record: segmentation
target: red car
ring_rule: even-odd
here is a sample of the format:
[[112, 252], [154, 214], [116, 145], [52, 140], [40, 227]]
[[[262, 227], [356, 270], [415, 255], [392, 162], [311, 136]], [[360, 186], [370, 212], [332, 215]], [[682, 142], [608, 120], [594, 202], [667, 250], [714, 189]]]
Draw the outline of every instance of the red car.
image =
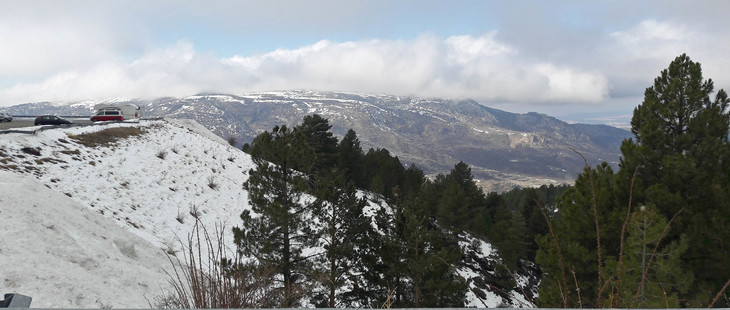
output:
[[122, 111], [118, 109], [102, 109], [97, 111], [98, 112], [89, 119], [93, 122], [102, 121], [122, 121], [124, 120]]

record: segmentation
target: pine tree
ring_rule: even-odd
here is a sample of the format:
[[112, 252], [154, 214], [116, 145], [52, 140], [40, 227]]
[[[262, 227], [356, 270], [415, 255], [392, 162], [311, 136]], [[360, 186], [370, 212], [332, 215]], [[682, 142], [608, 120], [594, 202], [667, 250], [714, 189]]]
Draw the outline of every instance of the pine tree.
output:
[[383, 212], [378, 215], [379, 230], [383, 232], [381, 236], [382, 247], [379, 253], [384, 265], [381, 291], [386, 292], [385, 298], [391, 300], [391, 307], [463, 307], [467, 287], [453, 271], [462, 253], [454, 234], [448, 232], [437, 225], [434, 218], [428, 216], [428, 209], [420, 207], [424, 202], [421, 194], [402, 199], [396, 199], [391, 212]]
[[397, 157], [392, 157], [387, 149], [370, 149], [364, 157], [364, 166], [369, 168], [364, 171], [366, 176], [365, 179], [371, 190], [376, 193], [384, 195], [387, 199], [393, 199], [393, 190], [396, 186], [401, 184], [405, 168]]
[[363, 160], [364, 154], [360, 144], [360, 142], [355, 131], [350, 129], [339, 143], [337, 147], [338, 161], [337, 165], [344, 175], [346, 180], [353, 180], [357, 188], [368, 188], [368, 184], [365, 183], [363, 169]]
[[730, 113], [727, 108], [730, 101], [724, 90], [719, 90], [713, 100], [709, 97], [714, 91], [713, 80], [703, 80], [701, 65], [690, 60], [688, 56], [683, 54], [675, 59], [655, 80], [653, 86], [646, 89], [644, 101], [635, 109], [631, 124], [634, 139], [623, 141], [620, 178], [625, 185], [631, 181], [633, 172], [637, 171], [633, 200], [638, 204], [655, 205], [660, 214], [669, 219], [682, 210], [667, 238], [669, 242], [677, 242], [683, 233], [688, 237], [689, 248], [682, 257], [685, 269], [693, 270], [696, 281], [689, 292], [681, 297], [687, 301], [683, 306], [699, 307], [708, 305], [714, 295], [730, 277], [730, 269], [725, 265], [730, 252], [730, 203], [728, 194], [730, 186], [730, 146], [728, 139], [730, 127]]
[[[534, 237], [541, 235], [545, 235], [549, 233], [549, 229], [539, 205], [540, 201], [535, 189], [528, 189], [527, 195], [522, 203], [521, 214], [525, 221], [527, 243], [526, 254], [526, 258], [533, 262], [538, 249], [538, 244]], [[542, 203], [547, 203], [544, 199]]]
[[469, 198], [464, 190], [460, 188], [456, 181], [447, 183], [440, 200], [437, 209], [437, 213], [440, 225], [452, 230], [455, 230], [463, 225], [466, 226], [465, 221], [469, 219]]
[[483, 192], [476, 184], [470, 169], [467, 164], [459, 161], [447, 176], [441, 178], [437, 178], [438, 185], [437, 186], [442, 192], [439, 198], [436, 209], [440, 224], [453, 230], [464, 230], [472, 232], [478, 232], [488, 229], [489, 223], [483, 222], [488, 219], [486, 205], [486, 200]]
[[505, 261], [505, 264], [510, 268], [514, 270], [519, 266], [519, 261], [527, 258], [528, 241], [527, 236], [527, 229], [525, 225], [525, 220], [520, 212], [513, 212], [510, 221], [510, 225], [507, 231], [509, 235], [509, 250], [499, 250], [505, 256], [502, 256]]
[[[551, 221], [557, 237], [549, 236], [538, 237], [537, 261], [543, 269], [544, 275], [540, 290], [539, 306], [631, 306], [635, 295], [642, 306], [665, 306], [669, 304], [698, 307], [707, 306], [730, 277], [730, 269], [725, 265], [730, 251], [730, 195], [730, 144], [728, 140], [730, 125], [729, 99], [723, 90], [719, 90], [713, 101], [710, 97], [714, 87], [711, 80], [703, 81], [700, 63], [693, 62], [684, 54], [671, 63], [645, 92], [644, 102], [635, 109], [631, 124], [634, 138], [623, 141], [620, 168], [616, 176], [605, 166], [587, 170], [580, 175], [573, 188], [563, 193], [558, 204], [559, 215]], [[634, 212], [632, 226], [643, 220], [643, 228], [630, 228], [625, 244], [621, 218], [626, 218], [627, 208], [641, 205], [656, 208], [656, 214], [646, 215]], [[646, 246], [657, 248], [656, 265], [646, 261]], [[656, 230], [672, 222], [664, 239], [658, 240]], [[637, 274], [646, 275], [648, 282], [636, 282]], [[574, 293], [574, 286], [580, 287], [580, 296]], [[619, 262], [621, 248], [625, 258]], [[715, 305], [727, 305], [727, 300]]]
[[[305, 259], [302, 255], [302, 250], [311, 245], [312, 238], [302, 233], [302, 229], [306, 224], [303, 217], [305, 206], [300, 201], [301, 194], [293, 185], [300, 182], [299, 174], [290, 168], [299, 162], [302, 149], [296, 142], [293, 132], [282, 126], [273, 128], [272, 133], [265, 133], [256, 138], [252, 147], [256, 168], [249, 171], [249, 179], [243, 184], [248, 193], [252, 209], [241, 213], [242, 226], [233, 228], [234, 238], [240, 252], [246, 256], [253, 257], [262, 265], [272, 266], [281, 277], [281, 287], [283, 299], [278, 304], [283, 307], [292, 307], [297, 305], [297, 300], [302, 294], [302, 278], [307, 268]], [[268, 158], [272, 163], [263, 159]]]
[[693, 281], [692, 271], [681, 268], [681, 256], [688, 248], [687, 239], [683, 236], [678, 240], [666, 246], [662, 236], [668, 221], [661, 215], [657, 214], [654, 207], [643, 206], [632, 213], [628, 228], [624, 260], [619, 271], [617, 262], [612, 260], [609, 264], [614, 279], [621, 279], [621, 284], [615, 283], [614, 287], [621, 290], [621, 295], [617, 294], [616, 298], [622, 298], [616, 303], [622, 307], [655, 308], [675, 308], [680, 306], [679, 295], [686, 293]]
[[311, 224], [318, 239], [319, 245], [324, 248], [324, 253], [317, 258], [314, 267], [314, 278], [327, 290], [314, 297], [315, 304], [332, 308], [340, 306], [358, 306], [359, 299], [350, 292], [340, 293], [346, 284], [358, 283], [357, 274], [362, 272], [363, 256], [368, 247], [367, 240], [370, 228], [370, 220], [363, 215], [363, 209], [367, 203], [366, 198], [359, 197], [352, 181], [346, 181], [343, 175], [337, 171], [321, 175], [317, 184], [316, 201], [313, 207], [313, 220]]
[[432, 220], [417, 211], [412, 203], [405, 211], [405, 227], [401, 243], [404, 248], [405, 270], [405, 275], [408, 279], [411, 300], [408, 306], [419, 308], [447, 307], [452, 308], [464, 306], [466, 286], [457, 276], [452, 269], [457, 263], [460, 258], [461, 249], [453, 235], [446, 233], [435, 225]]
[[[618, 203], [613, 171], [606, 162], [593, 169], [586, 169], [579, 175], [574, 187], [564, 192], [558, 203], [559, 217], [551, 221], [559, 244], [558, 248], [552, 235], [538, 236], [536, 240], [540, 246], [535, 259], [543, 270], [543, 282], [540, 287], [539, 307], [589, 307], [602, 306], [601, 298], [610, 292], [604, 284], [608, 278], [604, 268], [609, 257], [618, 257], [620, 246], [620, 233], [622, 225], [622, 219], [625, 215], [625, 207]], [[600, 255], [598, 250], [599, 236], [600, 234]], [[580, 289], [580, 297], [576, 292], [576, 287]]]
[[302, 123], [294, 128], [294, 133], [300, 145], [308, 150], [308, 154], [312, 156], [311, 160], [300, 162], [299, 165], [292, 168], [308, 175], [311, 187], [316, 181], [316, 177], [321, 173], [337, 165], [337, 150], [338, 141], [330, 131], [331, 127], [328, 120], [317, 114], [304, 116]]
[[511, 271], [518, 270], [519, 261], [526, 258], [528, 243], [524, 218], [520, 212], [510, 212], [506, 207], [504, 203], [500, 203], [496, 208], [495, 215], [495, 222], [489, 234], [489, 241], [498, 249], [504, 265]]

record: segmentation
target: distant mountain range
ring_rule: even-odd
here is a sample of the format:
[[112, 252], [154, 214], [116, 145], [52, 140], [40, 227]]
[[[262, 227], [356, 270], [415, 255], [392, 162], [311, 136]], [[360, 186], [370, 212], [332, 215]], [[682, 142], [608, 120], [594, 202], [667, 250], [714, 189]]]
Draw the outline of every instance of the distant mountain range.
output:
[[[629, 131], [603, 125], [569, 124], [550, 116], [536, 113], [516, 114], [486, 107], [472, 100], [459, 100], [334, 92], [286, 91], [249, 93], [240, 95], [202, 94], [181, 98], [168, 97], [151, 100], [114, 100], [115, 102], [134, 103], [142, 107], [143, 116], [194, 119], [221, 137], [235, 138], [239, 145], [252, 140], [256, 135], [277, 125], [297, 125], [305, 115], [316, 113], [328, 119], [333, 126], [332, 131], [341, 137], [350, 129], [355, 130], [364, 148], [386, 148], [405, 164], [414, 163], [430, 174], [448, 172], [459, 160], [468, 163], [474, 175], [486, 190], [508, 190], [516, 186], [537, 186], [550, 183], [571, 183], [584, 166], [584, 161], [574, 150], [581, 153], [592, 166], [604, 161], [616, 166], [619, 159], [621, 141], [631, 136]], [[91, 115], [94, 105], [101, 101], [85, 101], [65, 104], [49, 103], [32, 103], [13, 106], [6, 109], [13, 115], [57, 114], [62, 115]]]

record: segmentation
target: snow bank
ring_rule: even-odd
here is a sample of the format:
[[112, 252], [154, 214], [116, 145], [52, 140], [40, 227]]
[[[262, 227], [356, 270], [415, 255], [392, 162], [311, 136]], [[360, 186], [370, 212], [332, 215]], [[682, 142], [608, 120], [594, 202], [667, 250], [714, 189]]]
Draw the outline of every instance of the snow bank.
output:
[[5, 171], [0, 171], [0, 186], [3, 190], [0, 196], [0, 234], [2, 241], [0, 248], [0, 276], [3, 293], [20, 293], [34, 298], [30, 306], [37, 308], [61, 307], [88, 308], [118, 307], [135, 308], [149, 308], [146, 297], [151, 300], [167, 283], [167, 277], [162, 268], [170, 266], [165, 253], [157, 247], [127, 231], [111, 221], [81, 205], [70, 198], [47, 187], [33, 178]]

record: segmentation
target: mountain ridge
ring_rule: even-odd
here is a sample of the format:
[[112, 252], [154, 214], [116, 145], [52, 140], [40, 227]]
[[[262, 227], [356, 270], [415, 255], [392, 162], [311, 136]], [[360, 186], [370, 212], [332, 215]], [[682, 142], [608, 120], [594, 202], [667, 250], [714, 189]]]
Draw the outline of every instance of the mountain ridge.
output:
[[[181, 98], [165, 97], [152, 100], [133, 100], [127, 101], [142, 106], [144, 116], [194, 119], [223, 138], [234, 138], [240, 145], [250, 141], [258, 134], [279, 125], [291, 126], [300, 122], [304, 115], [318, 113], [329, 120], [334, 134], [341, 137], [350, 129], [355, 130], [364, 148], [386, 148], [405, 163], [414, 163], [430, 174], [448, 172], [459, 160], [470, 164], [475, 176], [487, 190], [505, 191], [517, 186], [527, 187], [548, 184], [571, 183], [584, 166], [584, 162], [573, 150], [581, 153], [591, 165], [606, 161], [616, 166], [620, 155], [619, 148], [622, 140], [630, 136], [630, 132], [605, 125], [570, 124], [548, 115], [535, 113], [518, 114], [487, 107], [469, 99], [447, 99], [300, 90], [258, 92], [235, 95], [204, 93]], [[42, 109], [32, 110], [32, 104], [22, 109], [18, 106], [10, 108], [11, 113], [38, 111], [68, 115], [89, 115], [93, 105], [69, 104], [65, 106], [42, 105]]]

